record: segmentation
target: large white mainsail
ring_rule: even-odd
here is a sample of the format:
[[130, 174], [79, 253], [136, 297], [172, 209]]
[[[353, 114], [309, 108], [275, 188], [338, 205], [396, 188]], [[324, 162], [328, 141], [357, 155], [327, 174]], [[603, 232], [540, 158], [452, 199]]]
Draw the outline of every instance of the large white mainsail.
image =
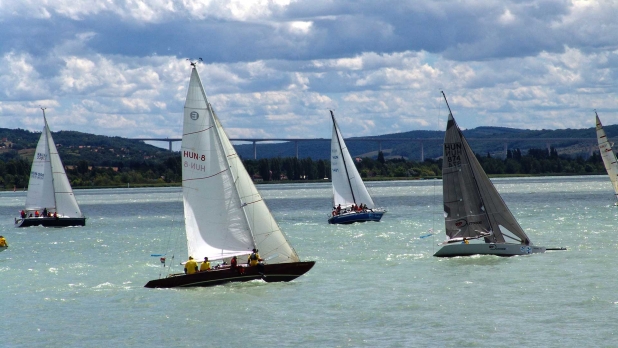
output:
[[184, 111], [182, 150], [182, 163], [183, 195], [188, 251], [196, 260], [208, 256], [211, 260], [249, 254], [253, 248], [258, 248], [262, 258], [272, 263], [298, 262], [299, 258], [286, 239], [253, 183], [208, 101], [195, 65], [192, 70]]
[[56, 212], [59, 216], [75, 218], [83, 217], [74, 195], [47, 123], [44, 110], [43, 111], [45, 125], [37, 146], [31, 169], [25, 208], [28, 211], [41, 211], [46, 207], [49, 211]]
[[613, 150], [611, 145], [608, 140], [598, 115], [595, 110], [596, 122], [596, 130], [598, 142], [599, 150], [605, 166], [607, 172], [612, 184], [615, 193], [615, 197], [618, 203], [618, 165], [616, 156]]
[[477, 238], [484, 236], [492, 243], [505, 243], [505, 237], [521, 243], [529, 243], [529, 239], [514, 217], [485, 173], [458, 126], [453, 116], [449, 113], [444, 143], [443, 170], [443, 195], [446, 233], [449, 238]]
[[376, 207], [364, 184], [344, 141], [332, 111], [331, 115], [333, 123], [331, 146], [331, 164], [333, 197], [334, 206], [341, 204], [342, 207], [347, 207], [353, 204], [365, 204], [370, 210]]

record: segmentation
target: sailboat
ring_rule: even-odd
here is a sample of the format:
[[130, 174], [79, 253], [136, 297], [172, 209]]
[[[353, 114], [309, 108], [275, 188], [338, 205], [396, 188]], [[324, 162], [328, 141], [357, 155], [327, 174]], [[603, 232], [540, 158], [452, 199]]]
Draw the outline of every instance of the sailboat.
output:
[[595, 110], [596, 120], [596, 130], [599, 148], [602, 159], [611, 182], [615, 193], [615, 197], [617, 201], [614, 205], [618, 205], [618, 165], [616, 156], [612, 149], [612, 147], [607, 138], [604, 130], [600, 120], [596, 111]]
[[506, 205], [496, 189], [485, 173], [457, 124], [453, 116], [444, 92], [442, 91], [449, 113], [444, 143], [443, 165], [442, 169], [443, 181], [443, 200], [447, 240], [441, 243], [442, 247], [433, 255], [439, 257], [469, 256], [478, 254], [483, 255], [511, 256], [544, 253], [547, 248], [534, 246]]
[[166, 277], [149, 281], [144, 287], [155, 288], [210, 286], [231, 282], [242, 282], [261, 279], [267, 282], [290, 281], [304, 274], [314, 266], [315, 261], [302, 261], [289, 243], [257, 190], [225, 132], [219, 120], [207, 98], [196, 67], [196, 63], [191, 62], [192, 70], [184, 110], [183, 132], [181, 153], [182, 157], [182, 180], [185, 226], [188, 254], [196, 260], [208, 257], [210, 261], [222, 260], [227, 261], [234, 257], [245, 261], [255, 248], [263, 260], [263, 265], [249, 267], [239, 261], [237, 267], [225, 266], [207, 271], [190, 274], [171, 274]]
[[35, 151], [30, 176], [25, 206], [20, 217], [15, 219], [15, 227], [21, 227], [40, 226], [51, 227], [85, 226], [85, 218], [79, 208], [46, 120], [45, 109], [43, 108], [44, 127]]
[[[335, 118], [332, 110], [330, 111], [333, 125], [331, 144], [331, 163], [333, 198], [334, 208], [331, 216], [328, 220], [329, 224], [347, 224], [358, 222], [374, 221], [378, 222], [386, 212], [384, 209], [376, 208], [374, 203], [364, 184], [344, 141]], [[362, 206], [364, 208], [353, 208]]]

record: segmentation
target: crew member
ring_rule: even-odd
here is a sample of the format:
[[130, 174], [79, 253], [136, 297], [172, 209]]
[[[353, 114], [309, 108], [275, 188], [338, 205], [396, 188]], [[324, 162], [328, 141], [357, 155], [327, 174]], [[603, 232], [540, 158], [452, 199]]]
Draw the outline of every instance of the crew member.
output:
[[248, 264], [251, 266], [256, 266], [258, 265], [260, 261], [264, 261], [260, 258], [260, 256], [257, 249], [254, 248], [248, 258]]
[[8, 247], [8, 243], [7, 243], [5, 238], [4, 237], [0, 235], [0, 247]]
[[197, 263], [193, 258], [192, 256], [189, 256], [189, 260], [186, 262], [184, 270], [185, 274], [192, 274], [197, 272], [198, 271], [198, 267]]
[[201, 263], [199, 271], [201, 272], [203, 271], [207, 271], [211, 269], [210, 263], [208, 259], [208, 257], [204, 257], [204, 261]]

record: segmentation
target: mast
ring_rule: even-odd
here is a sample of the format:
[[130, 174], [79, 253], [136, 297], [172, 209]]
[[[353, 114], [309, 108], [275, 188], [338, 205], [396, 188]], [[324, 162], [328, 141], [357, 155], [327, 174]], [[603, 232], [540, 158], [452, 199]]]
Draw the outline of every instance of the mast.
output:
[[51, 151], [48, 133], [50, 133], [50, 132], [47, 121], [46, 122], [45, 110], [46, 108], [41, 107], [42, 112], [43, 112], [45, 127], [45, 133], [47, 149], [47, 160], [49, 161], [51, 169], [52, 185], [53, 190], [54, 194], [53, 196], [54, 198], [54, 207], [53, 207], [57, 214], [56, 192], [56, 189], [54, 181], [54, 169], [51, 164], [52, 163], [51, 158]]
[[334, 127], [335, 127], [337, 135], [337, 140], [339, 147], [341, 159], [344, 165], [345, 173], [346, 171], [347, 182], [348, 182], [354, 203], [356, 205], [356, 201], [350, 178], [347, 167], [340, 140], [339, 138], [341, 134], [340, 133], [332, 110], [330, 110], [331, 115], [333, 122]]
[[[483, 211], [488, 220], [489, 224], [493, 231], [493, 226], [494, 224], [487, 211], [485, 203], [482, 195], [480, 191], [478, 182], [475, 174], [473, 170], [471, 170], [473, 181], [474, 179], [475, 188], [483, 207]], [[453, 120], [463, 144], [463, 142], [467, 142], [460, 129], [453, 117]], [[452, 112], [448, 103], [445, 93], [441, 91], [448, 109], [449, 110], [449, 114], [452, 118]], [[467, 151], [463, 151], [467, 159], [468, 165], [472, 165]], [[495, 238], [493, 234], [489, 237]]]

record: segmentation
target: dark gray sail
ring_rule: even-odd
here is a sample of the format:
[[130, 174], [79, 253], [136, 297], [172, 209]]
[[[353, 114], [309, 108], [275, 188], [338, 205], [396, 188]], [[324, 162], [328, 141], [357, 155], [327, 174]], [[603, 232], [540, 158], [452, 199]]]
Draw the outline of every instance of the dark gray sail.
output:
[[507, 238], [519, 243], [530, 244], [529, 239], [514, 217], [485, 173], [451, 114], [449, 115], [444, 143], [443, 170], [443, 193], [446, 233], [449, 239], [458, 238], [478, 238], [485, 237], [485, 242], [500, 243], [505, 243]]

